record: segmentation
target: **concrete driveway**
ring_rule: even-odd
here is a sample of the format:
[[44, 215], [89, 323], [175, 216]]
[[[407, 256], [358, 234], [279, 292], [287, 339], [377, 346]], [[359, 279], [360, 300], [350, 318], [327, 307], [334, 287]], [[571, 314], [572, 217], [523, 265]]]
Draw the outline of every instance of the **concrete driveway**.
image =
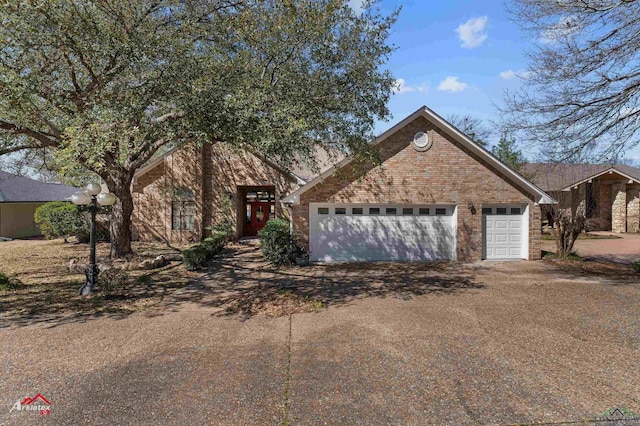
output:
[[[82, 316], [25, 318], [21, 323], [6, 318], [1, 321], [2, 375], [0, 382], [0, 424], [166, 424], [498, 424], [587, 421], [615, 406], [640, 414], [640, 361], [639, 284], [632, 276], [604, 271], [565, 270], [544, 262], [515, 262], [472, 265], [396, 264], [342, 265], [272, 269], [261, 262], [253, 247], [246, 247], [213, 268], [203, 280], [170, 296], [160, 305], [130, 316]], [[232, 301], [241, 297], [268, 298], [271, 286], [294, 287], [303, 285], [307, 295], [325, 300], [329, 307], [319, 312], [269, 318], [229, 307]], [[51, 403], [51, 415], [9, 411], [17, 400], [42, 393]]]
[[[629, 264], [636, 261], [640, 261], [640, 234], [636, 233], [627, 233], [613, 234], [610, 232], [593, 232], [593, 234], [602, 235], [614, 235], [622, 238], [612, 239], [581, 239], [577, 240], [574, 246], [579, 255], [585, 258], [606, 260], [614, 262]], [[543, 241], [543, 250], [555, 252], [556, 249], [554, 241]]]

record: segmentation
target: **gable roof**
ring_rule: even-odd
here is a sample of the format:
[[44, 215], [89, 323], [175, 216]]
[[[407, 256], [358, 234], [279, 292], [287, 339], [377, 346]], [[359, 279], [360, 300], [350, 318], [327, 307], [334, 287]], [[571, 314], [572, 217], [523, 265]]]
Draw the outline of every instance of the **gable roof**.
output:
[[634, 167], [623, 165], [593, 164], [540, 163], [529, 163], [522, 166], [522, 172], [531, 179], [534, 183], [542, 188], [546, 191], [558, 191], [570, 189], [571, 187], [595, 178], [611, 171], [620, 174], [628, 179], [640, 182], [640, 169]]
[[[164, 162], [165, 158], [172, 154], [179, 149], [184, 147], [184, 145], [178, 145], [152, 160], [137, 170], [132, 183], [135, 183], [138, 178], [151, 170], [160, 164]], [[272, 161], [257, 153], [245, 147], [241, 148], [255, 156], [270, 166], [287, 175], [294, 179], [298, 185], [302, 185], [306, 183], [306, 180], [292, 171], [288, 171]], [[218, 143], [225, 143], [223, 142], [215, 142]]]
[[[534, 196], [539, 204], [554, 204], [557, 202], [537, 186], [522, 176], [502, 162], [485, 149], [474, 142], [467, 136], [429, 108], [424, 105], [416, 111], [377, 137], [373, 143], [375, 147], [419, 117], [423, 117], [431, 123], [441, 129], [447, 134], [470, 151], [482, 159], [509, 178], [519, 187], [526, 192]], [[350, 163], [354, 157], [347, 157], [331, 168], [322, 173], [306, 184], [285, 197], [283, 201], [289, 203], [299, 203], [300, 195], [312, 188], [323, 181], [337, 171]]]
[[62, 184], [50, 183], [45, 183], [25, 177], [17, 176], [7, 172], [0, 171], [0, 202], [38, 202], [61, 201], [67, 200], [72, 194], [81, 190], [74, 187]]

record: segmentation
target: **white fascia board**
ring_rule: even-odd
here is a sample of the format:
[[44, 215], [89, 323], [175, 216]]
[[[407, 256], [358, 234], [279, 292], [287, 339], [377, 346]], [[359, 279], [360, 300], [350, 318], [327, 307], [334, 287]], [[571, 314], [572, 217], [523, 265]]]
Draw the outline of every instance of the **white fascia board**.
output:
[[[422, 116], [433, 124], [439, 127], [471, 151], [499, 170], [503, 171], [504, 173], [518, 183], [531, 194], [537, 196], [537, 204], [557, 204], [557, 201], [551, 197], [542, 190], [499, 160], [488, 151], [477, 144], [433, 111], [424, 105], [419, 109], [383, 133], [375, 139], [374, 145], [377, 145], [420, 116]], [[313, 179], [284, 198], [284, 202], [295, 204], [299, 203], [300, 195], [323, 181], [337, 170], [345, 166], [352, 161], [353, 158], [347, 157], [333, 167]]]

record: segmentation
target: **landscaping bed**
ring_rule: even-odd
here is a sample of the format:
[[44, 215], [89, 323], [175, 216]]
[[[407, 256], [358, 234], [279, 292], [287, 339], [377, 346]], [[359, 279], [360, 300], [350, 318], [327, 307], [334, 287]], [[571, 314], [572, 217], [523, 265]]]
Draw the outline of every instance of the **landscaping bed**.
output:
[[[168, 289], [183, 287], [200, 276], [183, 268], [178, 250], [161, 244], [145, 243], [134, 243], [134, 254], [120, 260], [109, 261], [110, 244], [106, 243], [97, 244], [96, 251], [98, 262], [102, 269], [115, 267], [124, 272], [116, 275], [127, 276], [108, 292], [98, 292], [91, 297], [79, 296], [78, 290], [85, 280], [84, 267], [87, 261], [89, 248], [87, 244], [65, 243], [61, 240], [16, 240], [0, 243], [0, 270], [13, 281], [10, 287], [0, 289], [0, 311], [3, 315], [18, 316], [46, 314], [94, 314], [103, 312], [118, 313], [130, 313], [157, 303], [163, 298]], [[152, 269], [155, 259], [163, 258], [163, 266]], [[104, 272], [98, 282], [108, 276], [110, 272]]]

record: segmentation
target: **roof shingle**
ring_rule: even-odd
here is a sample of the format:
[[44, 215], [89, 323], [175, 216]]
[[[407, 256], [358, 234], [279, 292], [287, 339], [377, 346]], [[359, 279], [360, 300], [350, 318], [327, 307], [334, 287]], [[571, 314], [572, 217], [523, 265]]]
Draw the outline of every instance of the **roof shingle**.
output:
[[49, 183], [45, 183], [25, 177], [17, 176], [7, 172], [0, 171], [0, 202], [38, 202], [61, 201], [68, 199], [74, 193], [81, 189], [62, 184]]
[[539, 187], [546, 191], [558, 191], [570, 186], [575, 183], [583, 180], [612, 168], [613, 168], [634, 178], [640, 180], [640, 169], [634, 167], [623, 165], [597, 164], [576, 164], [554, 163], [527, 163], [521, 167], [521, 173]]

